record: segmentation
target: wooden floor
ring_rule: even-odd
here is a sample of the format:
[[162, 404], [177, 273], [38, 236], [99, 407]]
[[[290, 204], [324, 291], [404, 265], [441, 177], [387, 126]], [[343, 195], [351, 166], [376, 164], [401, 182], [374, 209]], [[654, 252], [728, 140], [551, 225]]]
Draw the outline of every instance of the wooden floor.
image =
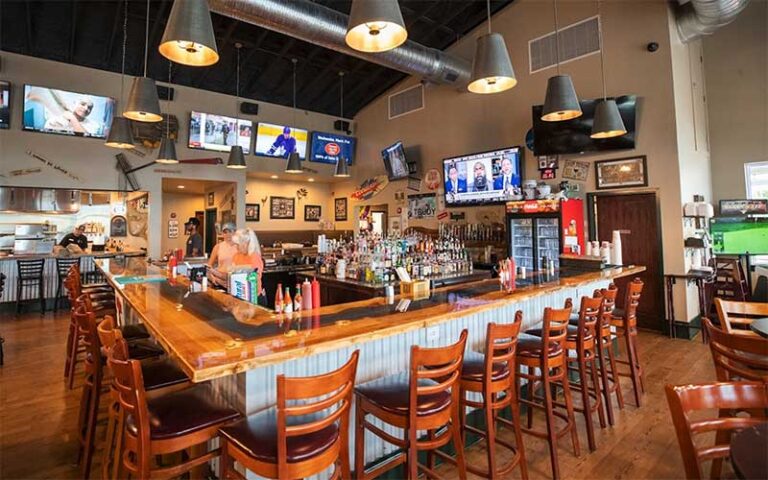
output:
[[[0, 367], [0, 479], [62, 479], [77, 478], [79, 470], [73, 465], [76, 455], [76, 439], [75, 426], [80, 390], [67, 390], [63, 378], [64, 347], [69, 316], [27, 314], [17, 317], [3, 313], [0, 317], [0, 333], [5, 339], [5, 366]], [[617, 425], [603, 430], [597, 429], [598, 451], [589, 454], [582, 422], [579, 431], [582, 448], [581, 458], [574, 457], [568, 439], [561, 440], [559, 451], [561, 471], [566, 479], [661, 479], [684, 478], [684, 473], [663, 390], [664, 385], [712, 381], [714, 374], [708, 349], [698, 340], [673, 340], [657, 334], [642, 332], [640, 336], [640, 353], [646, 372], [646, 385], [649, 390], [640, 409], [631, 404], [617, 414]], [[525, 445], [531, 479], [551, 477], [547, 446], [543, 440], [524, 435]], [[474, 446], [467, 449], [468, 463], [484, 464], [485, 455], [482, 447]], [[449, 479], [458, 478], [454, 470], [448, 466], [438, 468]], [[624, 383], [625, 398], [631, 398], [630, 384]], [[543, 426], [540, 417], [535, 425]]]

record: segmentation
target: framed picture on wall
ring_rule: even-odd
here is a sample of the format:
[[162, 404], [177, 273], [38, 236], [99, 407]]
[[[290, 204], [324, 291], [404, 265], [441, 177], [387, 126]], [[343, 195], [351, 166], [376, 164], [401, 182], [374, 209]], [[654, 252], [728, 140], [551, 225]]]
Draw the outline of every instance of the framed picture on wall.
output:
[[612, 160], [598, 161], [595, 162], [596, 179], [596, 189], [602, 189], [628, 188], [637, 187], [643, 187], [648, 185], [648, 180], [646, 160], [646, 156], [641, 156], [631, 157]]
[[295, 198], [291, 197], [278, 197], [272, 196], [270, 199], [270, 219], [295, 219]]
[[343, 198], [336, 198], [334, 203], [335, 211], [335, 221], [346, 221], [348, 216], [347, 213], [347, 198], [345, 197]]
[[246, 221], [251, 221], [258, 222], [260, 219], [260, 204], [246, 204], [245, 217]]
[[319, 222], [321, 218], [322, 209], [320, 205], [305, 205], [304, 212], [304, 221]]
[[214, 192], [209, 192], [207, 196], [207, 206], [209, 207], [213, 207], [215, 202], [215, 197]]

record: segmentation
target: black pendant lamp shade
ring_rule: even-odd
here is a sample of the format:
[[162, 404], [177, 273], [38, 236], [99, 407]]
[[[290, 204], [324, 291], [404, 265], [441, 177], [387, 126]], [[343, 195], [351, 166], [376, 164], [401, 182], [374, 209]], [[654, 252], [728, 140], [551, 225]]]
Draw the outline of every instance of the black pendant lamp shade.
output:
[[503, 36], [497, 33], [489, 33], [481, 36], [477, 39], [475, 54], [473, 62], [471, 81], [468, 86], [468, 90], [473, 93], [486, 94], [501, 92], [513, 88], [517, 83], [513, 68]]
[[174, 62], [185, 65], [202, 67], [212, 65], [218, 62], [219, 57], [207, 0], [175, 0], [158, 51], [166, 58]]
[[594, 139], [600, 139], [616, 137], [628, 133], [623, 122], [617, 105], [614, 99], [603, 99], [598, 102], [596, 106], [593, 126], [590, 137]]
[[114, 148], [128, 149], [135, 148], [131, 123], [129, 119], [121, 116], [115, 115], [112, 120], [107, 139], [104, 145]]
[[353, 49], [364, 52], [374, 53], [387, 51], [402, 45], [407, 39], [408, 35], [397, 0], [353, 0], [345, 40], [347, 45]]
[[238, 145], [231, 147], [228, 160], [226, 167], [232, 169], [243, 169], [247, 168], [247, 167], [242, 147]]
[[293, 174], [299, 174], [303, 172], [301, 164], [301, 160], [299, 154], [296, 152], [294, 152], [289, 155], [286, 166], [285, 172]]
[[336, 164], [335, 170], [334, 177], [345, 178], [350, 177], [349, 165], [348, 164], [348, 159], [343, 157], [339, 157]]
[[153, 79], [146, 77], [136, 77], [133, 82], [126, 107], [123, 115], [131, 120], [145, 122], [161, 122], [162, 118], [156, 84]]
[[167, 164], [174, 164], [179, 163], [176, 153], [175, 144], [173, 140], [168, 136], [164, 136], [162, 139], [156, 163]]
[[562, 121], [576, 118], [582, 115], [582, 111], [570, 75], [556, 75], [548, 79], [548, 84], [541, 119], [544, 121]]

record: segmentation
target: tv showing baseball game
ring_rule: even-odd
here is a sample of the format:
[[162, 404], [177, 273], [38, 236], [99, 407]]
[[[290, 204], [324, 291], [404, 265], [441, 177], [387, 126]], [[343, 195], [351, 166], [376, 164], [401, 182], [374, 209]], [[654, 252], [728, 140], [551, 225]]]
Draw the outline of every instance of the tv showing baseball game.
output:
[[346, 158], [349, 165], [353, 164], [353, 159], [356, 142], [356, 138], [332, 133], [319, 132], [315, 131], [311, 133], [310, 152], [309, 161], [331, 164], [336, 164], [340, 158]]
[[260, 122], [257, 126], [256, 141], [254, 149], [256, 155], [272, 157], [287, 158], [292, 152], [296, 151], [301, 159], [305, 159], [307, 149], [308, 131], [294, 127]]
[[388, 176], [389, 180], [397, 180], [407, 178], [409, 175], [409, 169], [406, 158], [403, 143], [399, 141], [382, 150], [382, 156]]
[[188, 148], [229, 152], [232, 146], [239, 145], [243, 148], [244, 154], [249, 154], [253, 129], [253, 125], [251, 121], [221, 115], [192, 111], [190, 116]]
[[522, 152], [519, 146], [511, 147], [447, 158], [443, 160], [445, 198], [447, 206], [473, 206], [500, 203], [504, 203], [520, 192], [522, 180]]
[[111, 122], [115, 106], [114, 98], [55, 89], [32, 85], [24, 85], [23, 117], [23, 129], [31, 131], [106, 139]]
[[5, 81], [0, 81], [0, 129], [8, 129], [10, 126], [10, 83]]

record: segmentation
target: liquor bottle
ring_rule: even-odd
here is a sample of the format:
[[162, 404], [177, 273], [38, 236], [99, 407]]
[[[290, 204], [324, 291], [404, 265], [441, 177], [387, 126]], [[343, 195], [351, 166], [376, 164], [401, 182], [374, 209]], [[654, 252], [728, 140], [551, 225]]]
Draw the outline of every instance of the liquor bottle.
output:
[[282, 290], [282, 284], [278, 283], [276, 290], [275, 297], [275, 313], [282, 313], [283, 311], [284, 302]]
[[302, 310], [302, 303], [301, 284], [297, 282], [296, 287], [296, 292], [293, 303], [293, 309], [296, 313], [297, 312]]
[[286, 286], [285, 291], [283, 303], [283, 313], [293, 313], [293, 304], [292, 299], [290, 295], [290, 291], [288, 286]]

